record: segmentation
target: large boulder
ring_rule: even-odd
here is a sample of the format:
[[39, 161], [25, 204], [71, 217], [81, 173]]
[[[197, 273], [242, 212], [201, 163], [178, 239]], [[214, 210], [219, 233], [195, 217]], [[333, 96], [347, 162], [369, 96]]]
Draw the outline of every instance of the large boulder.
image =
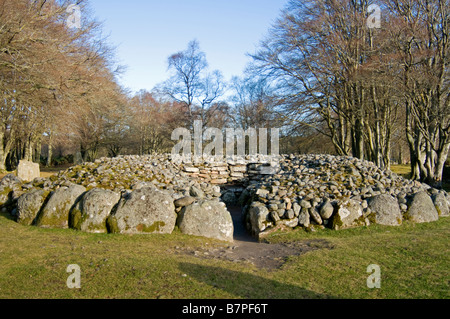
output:
[[409, 202], [408, 209], [405, 215], [406, 218], [416, 223], [423, 223], [436, 221], [439, 219], [439, 215], [433, 202], [430, 196], [426, 192], [422, 191], [417, 193], [412, 196]]
[[12, 194], [13, 190], [19, 189], [22, 183], [23, 183], [22, 180], [17, 177], [13, 174], [9, 174], [5, 176], [4, 176], [0, 182], [0, 207], [10, 206], [8, 205], [12, 204]]
[[248, 226], [250, 229], [252, 234], [255, 236], [262, 232], [273, 225], [271, 220], [270, 213], [269, 209], [261, 203], [255, 202], [250, 207], [247, 215], [249, 224]]
[[5, 176], [4, 176], [0, 182], [0, 188], [8, 188], [13, 189], [23, 183], [22, 180], [13, 174], [9, 174]]
[[383, 194], [370, 198], [368, 201], [368, 206], [372, 213], [372, 222], [376, 224], [384, 225], [389, 226], [398, 226], [402, 224], [402, 214], [399, 205], [398, 200], [387, 194]]
[[16, 221], [20, 224], [28, 226], [33, 225], [45, 201], [50, 193], [43, 190], [36, 190], [24, 194], [20, 196], [17, 202], [17, 208]]
[[119, 201], [121, 197], [119, 194], [109, 190], [99, 189], [92, 189], [84, 195], [78, 203], [72, 210], [70, 216], [70, 227], [84, 232], [95, 233], [106, 233], [108, 232], [106, 224], [107, 219], [114, 207]]
[[82, 194], [86, 192], [86, 190], [83, 186], [77, 185], [73, 185], [68, 187], [62, 187], [54, 191], [47, 203], [37, 218], [36, 226], [47, 228], [68, 228], [69, 224], [69, 214], [72, 208], [80, 198]]
[[13, 191], [11, 188], [7, 187], [0, 187], [0, 207], [4, 207], [9, 205], [10, 203], [11, 205], [11, 194]]
[[233, 221], [231, 215], [226, 208], [225, 204], [221, 202], [205, 200], [188, 206], [183, 208], [178, 219], [177, 223], [182, 233], [190, 235], [198, 236], [217, 239], [219, 240], [232, 242], [234, 230]]
[[363, 211], [360, 203], [355, 200], [350, 199], [342, 202], [338, 203], [336, 212], [333, 216], [331, 220], [331, 229], [337, 230], [355, 227], [362, 225], [364, 223], [361, 220], [363, 216]]
[[438, 211], [439, 216], [443, 217], [448, 216], [450, 215], [450, 207], [446, 196], [444, 192], [442, 191], [438, 193], [434, 195], [433, 195], [432, 199], [437, 211]]
[[116, 210], [107, 218], [107, 225], [111, 233], [137, 234], [162, 233], [160, 234], [172, 233], [175, 227], [177, 216], [175, 212], [175, 206], [172, 197], [168, 194], [161, 191], [150, 188], [143, 188], [131, 192], [126, 198], [122, 198], [119, 203]]

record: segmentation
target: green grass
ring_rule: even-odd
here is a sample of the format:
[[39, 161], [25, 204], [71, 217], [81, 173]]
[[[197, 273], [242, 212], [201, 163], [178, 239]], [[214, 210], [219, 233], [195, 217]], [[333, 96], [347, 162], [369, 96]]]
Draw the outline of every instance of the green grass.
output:
[[411, 167], [408, 163], [408, 165], [391, 165], [391, 170], [392, 172], [397, 174], [398, 175], [408, 179], [411, 177]]
[[[248, 264], [201, 258], [186, 254], [176, 253], [180, 248], [203, 249], [207, 247], [222, 248], [228, 245], [217, 241], [183, 235], [177, 231], [171, 235], [157, 235], [135, 236], [99, 234], [89, 234], [68, 230], [50, 230], [18, 225], [3, 214], [0, 218], [0, 298], [36, 299], [109, 298], [152, 299], [156, 298], [183, 299], [239, 299], [362, 298], [449, 298], [449, 268], [448, 245], [450, 234], [450, 218], [444, 218], [435, 223], [415, 225], [407, 223], [398, 228], [377, 226], [336, 232], [324, 230], [313, 233], [294, 231], [287, 233], [275, 233], [268, 239], [273, 242], [311, 241], [311, 239], [326, 241], [332, 249], [319, 249], [300, 256], [291, 256], [280, 270], [260, 269]], [[65, 283], [70, 274], [65, 271], [69, 264], [78, 264], [81, 268], [81, 289], [69, 290]], [[366, 283], [369, 274], [365, 271], [371, 263], [381, 266], [381, 289], [368, 289]]]
[[[411, 176], [411, 169], [410, 165], [392, 165], [391, 167], [391, 171], [407, 179], [409, 179]], [[450, 192], [450, 183], [445, 181], [442, 183], [442, 187], [445, 191]], [[446, 165], [446, 170], [449, 171], [449, 167], [447, 166]]]

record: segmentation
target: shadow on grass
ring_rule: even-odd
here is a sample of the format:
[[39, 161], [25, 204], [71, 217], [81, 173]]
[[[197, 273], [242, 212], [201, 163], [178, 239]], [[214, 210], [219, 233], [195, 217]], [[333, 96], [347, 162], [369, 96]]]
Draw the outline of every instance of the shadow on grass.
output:
[[335, 299], [335, 297], [310, 291], [295, 285], [280, 282], [251, 274], [218, 267], [207, 266], [190, 263], [181, 263], [179, 268], [190, 277], [207, 284], [217, 289], [220, 289], [239, 298], [248, 299]]
[[11, 221], [15, 221], [15, 219], [10, 213], [6, 212], [0, 212], [0, 218], [4, 218]]

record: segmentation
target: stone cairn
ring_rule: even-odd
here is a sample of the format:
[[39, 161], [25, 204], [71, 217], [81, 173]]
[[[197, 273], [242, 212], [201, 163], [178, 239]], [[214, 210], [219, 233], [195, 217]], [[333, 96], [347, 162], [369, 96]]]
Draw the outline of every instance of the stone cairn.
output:
[[178, 161], [167, 155], [121, 156], [114, 158], [104, 158], [72, 167], [48, 179], [36, 178], [31, 182], [24, 182], [13, 175], [6, 176], [0, 183], [0, 202], [3, 212], [10, 212], [18, 223], [51, 228], [71, 228], [86, 232], [139, 234], [158, 233], [172, 233], [176, 226], [182, 233], [228, 241], [233, 241], [233, 222], [226, 206], [241, 206], [244, 223], [253, 236], [261, 239], [275, 230], [300, 228], [310, 231], [325, 227], [336, 230], [375, 224], [398, 226], [407, 220], [418, 223], [435, 221], [450, 214], [450, 197], [445, 191], [434, 189], [425, 184], [405, 179], [389, 171], [380, 170], [373, 163], [352, 158], [327, 155], [283, 155], [275, 158], [262, 156], [230, 157], [225, 160], [203, 159], [199, 161]]

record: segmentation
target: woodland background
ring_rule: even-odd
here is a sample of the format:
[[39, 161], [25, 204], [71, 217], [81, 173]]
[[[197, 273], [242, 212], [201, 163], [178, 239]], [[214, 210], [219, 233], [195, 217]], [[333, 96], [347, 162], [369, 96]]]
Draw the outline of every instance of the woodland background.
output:
[[[390, 168], [392, 163], [402, 164], [411, 163], [412, 178], [440, 187], [450, 146], [450, 47], [450, 4], [448, 0], [291, 0], [254, 53], [244, 76], [225, 81], [220, 70], [209, 70], [207, 59], [198, 42], [193, 39], [185, 49], [170, 56], [167, 61], [169, 76], [156, 87], [132, 94], [118, 84], [117, 78], [125, 69], [115, 61], [114, 48], [103, 35], [101, 25], [91, 17], [87, 1], [76, 1], [82, 12], [81, 28], [70, 28], [66, 23], [71, 14], [66, 10], [73, 1], [41, 0], [0, 0], [0, 90], [2, 95], [0, 133], [0, 170], [13, 170], [22, 158], [49, 166], [73, 162], [76, 154], [81, 154], [82, 160], [91, 161], [103, 156], [170, 152], [176, 141], [171, 141], [171, 133], [178, 127], [191, 127], [194, 120], [202, 119], [204, 127], [273, 128], [281, 128], [280, 153], [325, 153], [351, 156], [372, 161], [382, 168]], [[380, 28], [369, 27], [374, 16], [373, 3], [380, 9]]]

